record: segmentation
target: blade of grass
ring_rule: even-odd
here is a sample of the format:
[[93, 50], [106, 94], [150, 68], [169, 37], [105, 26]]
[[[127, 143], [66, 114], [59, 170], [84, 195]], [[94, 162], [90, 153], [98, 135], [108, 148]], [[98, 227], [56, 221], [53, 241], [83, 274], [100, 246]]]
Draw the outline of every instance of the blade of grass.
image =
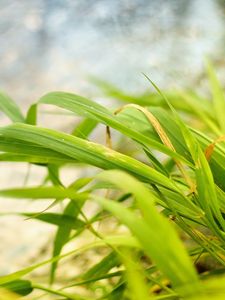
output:
[[72, 228], [73, 230], [75, 229], [79, 229], [85, 226], [85, 223], [82, 221], [72, 216], [66, 215], [67, 214], [48, 213], [42, 213], [38, 215], [35, 213], [22, 213], [21, 215], [34, 219], [38, 220], [51, 224], [59, 226], [64, 226]]
[[88, 192], [78, 193], [72, 189], [54, 186], [52, 187], [37, 187], [23, 188], [19, 188], [0, 190], [0, 196], [5, 197], [15, 198], [32, 199], [50, 199], [54, 198], [61, 199], [70, 198], [78, 200], [83, 200], [87, 198], [88, 196]]
[[90, 134], [96, 127], [98, 123], [98, 122], [92, 119], [89, 119], [87, 118], [83, 120], [79, 123], [79, 125], [75, 127], [72, 133], [72, 135], [82, 138], [87, 139], [87, 138]]
[[12, 158], [14, 154], [18, 161], [19, 158], [21, 155], [21, 159], [24, 155], [28, 158], [40, 160], [58, 160], [64, 162], [76, 162], [76, 160], [64, 154], [55, 151], [50, 149], [46, 146], [45, 148], [39, 145], [26, 141], [21, 142], [21, 141], [14, 138], [6, 138], [2, 136], [0, 136], [0, 151], [9, 152], [4, 154], [4, 155], [8, 155]]
[[22, 296], [25, 296], [29, 294], [33, 291], [33, 289], [31, 281], [25, 280], [15, 280], [8, 283], [4, 284], [2, 284], [0, 286], [1, 289], [2, 287], [13, 292]]
[[206, 67], [208, 74], [209, 80], [210, 82], [213, 99], [214, 108], [216, 117], [216, 120], [218, 120], [219, 125], [223, 133], [225, 133], [225, 121], [224, 117], [225, 107], [225, 99], [224, 92], [218, 79], [216, 75], [212, 65], [210, 61], [208, 60], [206, 60]]
[[205, 211], [207, 217], [208, 224], [213, 231], [223, 240], [225, 239], [225, 236], [216, 222], [215, 217], [224, 231], [225, 227], [225, 222], [223, 218], [220, 210], [220, 206], [215, 189], [213, 176], [211, 170], [207, 161], [203, 153], [199, 144], [188, 128], [181, 119], [180, 117], [168, 100], [162, 93], [158, 87], [151, 81], [151, 79], [144, 75], [147, 79], [154, 87], [164, 98], [166, 102], [170, 108], [176, 121], [180, 128], [193, 160], [195, 163], [195, 171], [197, 184], [197, 188], [199, 193], [199, 197], [198, 198], [202, 207]]
[[144, 272], [143, 271], [140, 266], [137, 262], [137, 258], [134, 258], [134, 254], [131, 254], [131, 251], [123, 249], [122, 251], [123, 255], [123, 259], [122, 259], [126, 269], [126, 273], [127, 283], [130, 291], [129, 294], [129, 299], [138, 300], [149, 300], [154, 298], [150, 296], [150, 295], [148, 286], [145, 280]]
[[32, 140], [33, 143], [53, 150], [88, 164], [104, 169], [115, 169], [117, 168], [125, 170], [147, 182], [152, 182], [166, 187], [173, 190], [179, 191], [173, 181], [155, 170], [132, 158], [117, 152], [101, 145], [59, 132], [52, 130], [24, 124], [16, 124], [0, 128], [0, 133], [7, 137], [13, 138], [17, 137], [17, 140], [26, 141]]
[[90, 280], [94, 277], [100, 277], [107, 273], [113, 268], [116, 266], [120, 265], [120, 260], [116, 252], [112, 251], [114, 252], [111, 252], [99, 262], [92, 267], [86, 272], [81, 276], [84, 280]]
[[94, 200], [98, 202], [106, 209], [116, 216], [118, 219], [129, 227], [133, 233], [139, 240], [145, 250], [169, 279], [173, 282], [174, 286], [186, 284], [192, 282], [193, 286], [198, 284], [197, 275], [184, 248], [171, 224], [159, 214], [154, 206], [155, 199], [156, 197], [138, 181], [129, 175], [119, 171], [106, 171], [97, 176], [102, 180], [111, 182], [126, 192], [132, 192], [135, 196], [137, 202], [143, 214], [143, 220], [136, 217], [135, 214], [124, 207], [120, 204], [93, 195]]
[[19, 108], [15, 103], [9, 96], [2, 92], [0, 92], [0, 110], [4, 112], [11, 120], [13, 122], [25, 122], [25, 120]]
[[53, 92], [44, 96], [39, 100], [39, 104], [48, 104], [55, 105], [73, 112], [76, 114], [92, 119], [109, 126], [119, 131], [135, 140], [144, 145], [149, 146], [173, 157], [183, 160], [185, 160], [184, 158], [175, 152], [172, 151], [160, 143], [149, 137], [135, 130], [131, 123], [128, 127], [126, 123], [124, 124], [114, 115], [108, 110], [102, 106], [90, 100], [80, 96], [73, 94], [61, 92]]
[[27, 113], [26, 119], [26, 123], [32, 125], [36, 125], [37, 121], [37, 104], [32, 104], [34, 105], [31, 105]]
[[[69, 240], [70, 234], [73, 228], [73, 225], [69, 226], [67, 225], [69, 224], [62, 224], [58, 229], [54, 240], [53, 251], [53, 257], [58, 256], [61, 252], [63, 248], [63, 247]], [[75, 203], [74, 201], [70, 201], [64, 210], [63, 215], [67, 217], [72, 217], [76, 219], [77, 219], [78, 216], [81, 208], [84, 203], [84, 201], [80, 201], [79, 203]], [[50, 277], [50, 285], [54, 282], [57, 265], [58, 261], [54, 261], [51, 266]]]

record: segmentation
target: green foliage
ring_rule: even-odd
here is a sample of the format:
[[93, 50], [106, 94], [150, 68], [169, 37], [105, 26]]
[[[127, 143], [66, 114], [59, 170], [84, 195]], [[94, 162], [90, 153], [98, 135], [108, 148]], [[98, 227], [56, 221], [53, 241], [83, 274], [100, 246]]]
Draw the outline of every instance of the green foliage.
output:
[[[212, 99], [206, 99], [192, 91], [166, 91], [162, 93], [156, 85], [149, 80], [155, 92], [138, 95], [129, 95], [112, 86], [101, 81], [96, 81], [106, 94], [115, 99], [119, 109], [114, 111], [88, 99], [70, 93], [56, 92], [47, 94], [29, 108], [25, 118], [11, 98], [1, 92], [0, 99], [0, 108], [11, 120], [12, 124], [0, 128], [0, 161], [22, 162], [39, 165], [47, 171], [41, 185], [31, 186], [23, 186], [0, 190], [0, 198], [26, 199], [30, 201], [48, 199], [49, 205], [44, 211], [7, 213], [1, 215], [16, 215], [22, 218], [29, 224], [31, 218], [36, 222], [44, 222], [56, 229], [49, 258], [30, 265], [13, 273], [0, 277], [1, 294], [7, 299], [7, 293], [12, 293], [12, 297], [28, 299], [94, 299], [124, 300], [141, 299], [220, 299], [224, 299], [225, 253], [225, 154], [224, 135], [225, 125], [223, 116], [225, 107], [224, 92], [210, 63], [206, 62], [211, 89]], [[80, 118], [78, 125], [71, 129], [71, 134], [38, 125], [38, 116], [47, 104], [62, 109], [63, 119], [65, 110]], [[106, 146], [91, 140], [98, 134], [98, 125], [107, 126], [106, 134]], [[74, 176], [69, 185], [64, 184], [64, 171], [66, 167], [72, 167]], [[40, 267], [43, 271], [43, 279], [34, 274]], [[79, 275], [72, 270], [75, 264], [79, 265]], [[70, 272], [63, 272], [64, 267], [69, 268]], [[109, 130], [113, 130], [113, 140]], [[87, 177], [90, 171], [92, 177]]]

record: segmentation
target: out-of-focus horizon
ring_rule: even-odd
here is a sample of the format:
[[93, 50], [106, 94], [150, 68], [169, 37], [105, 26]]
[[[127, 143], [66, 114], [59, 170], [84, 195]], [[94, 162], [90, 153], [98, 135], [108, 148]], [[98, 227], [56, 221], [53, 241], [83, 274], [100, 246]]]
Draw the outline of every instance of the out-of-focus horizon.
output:
[[146, 82], [140, 72], [146, 72], [160, 87], [181, 86], [189, 86], [202, 75], [204, 55], [220, 60], [218, 65], [224, 64], [225, 40], [225, 6], [224, 1], [216, 0], [172, 0], [168, 1], [158, 0], [100, 0], [96, 1], [90, 0], [63, 1], [37, 0], [8, 1], [1, 0], [0, 21], [0, 53], [1, 57], [0, 88], [10, 94], [22, 106], [36, 100], [44, 93], [53, 90], [67, 90], [86, 95], [92, 93], [88, 76], [93, 75], [117, 85], [129, 91], [143, 91], [147, 86]]

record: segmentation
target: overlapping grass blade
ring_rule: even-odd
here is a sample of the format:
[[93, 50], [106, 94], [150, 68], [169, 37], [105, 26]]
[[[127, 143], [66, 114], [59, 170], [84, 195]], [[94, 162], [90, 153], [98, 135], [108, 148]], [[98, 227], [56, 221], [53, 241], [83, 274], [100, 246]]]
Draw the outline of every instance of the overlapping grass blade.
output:
[[[54, 239], [53, 252], [52, 257], [59, 256], [64, 246], [69, 240], [71, 233], [72, 229], [74, 229], [74, 225], [62, 224], [58, 228]], [[74, 131], [72, 133], [73, 135], [81, 138], [82, 139], [86, 139], [96, 126], [97, 122], [91, 119], [84, 119], [79, 125], [75, 127]], [[63, 212], [63, 216], [67, 217], [71, 217], [77, 220], [80, 213], [81, 209], [85, 202], [85, 200], [78, 203], [71, 199], [65, 208]], [[78, 191], [84, 187], [91, 182], [92, 178], [80, 178], [71, 184], [70, 187], [74, 190]], [[50, 285], [54, 282], [58, 261], [52, 262], [50, 273]], [[62, 185], [59, 177], [58, 168], [54, 174], [56, 179], [53, 179], [53, 184], [55, 180], [57, 184]], [[55, 168], [53, 167], [53, 172]], [[49, 171], [51, 170], [49, 167]]]
[[152, 182], [166, 187], [173, 190], [178, 191], [177, 187], [172, 180], [146, 165], [128, 156], [119, 153], [102, 145], [87, 141], [67, 134], [52, 130], [24, 124], [15, 124], [0, 128], [0, 132], [3, 136], [27, 142], [31, 141], [40, 146], [47, 148], [88, 164], [104, 169], [120, 169], [125, 170], [146, 182]]
[[136, 217], [136, 215], [118, 203], [98, 197], [96, 199], [102, 206], [113, 214], [122, 222], [127, 225], [138, 239], [148, 255], [153, 259], [158, 266], [168, 277], [172, 281], [175, 286], [183, 285], [191, 283], [196, 287], [198, 285], [198, 281], [196, 273], [184, 248], [171, 224], [158, 213], [154, 205], [155, 199], [155, 195], [151, 194], [142, 184], [127, 174], [117, 171], [107, 171], [98, 176], [103, 180], [111, 182], [116, 186], [127, 192], [133, 193], [143, 215], [143, 220]]
[[113, 268], [121, 264], [120, 260], [117, 253], [114, 251], [111, 252], [99, 262], [89, 269], [86, 273], [82, 274], [83, 281], [84, 280], [90, 280], [95, 277], [100, 277], [106, 274]]
[[154, 298], [150, 296], [150, 295], [148, 286], [145, 279], [144, 273], [137, 261], [137, 258], [135, 258], [134, 254], [131, 254], [131, 251], [125, 250], [123, 250], [122, 253], [123, 254], [122, 259], [124, 263], [126, 270], [126, 277], [128, 286], [130, 291], [129, 292], [129, 299], [138, 300], [149, 300]]
[[196, 96], [186, 92], [182, 91], [180, 94], [182, 99], [187, 102], [191, 110], [191, 113], [197, 116], [197, 119], [202, 121], [201, 124], [205, 127], [210, 129], [213, 133], [217, 135], [221, 135], [221, 131], [214, 117], [212, 110], [212, 106], [211, 102], [206, 99], [202, 99]]
[[[69, 240], [70, 234], [74, 227], [72, 223], [69, 227], [66, 223], [60, 226], [57, 231], [56, 234], [54, 241], [53, 252], [53, 257], [57, 256], [60, 254], [63, 247]], [[84, 203], [84, 201], [80, 201], [79, 203], [75, 203], [74, 201], [70, 201], [64, 210], [63, 214], [64, 216], [73, 218], [77, 220], [81, 208]], [[57, 261], [54, 261], [51, 266], [50, 279], [50, 283], [53, 283], [57, 266]]]
[[[225, 183], [224, 179], [225, 173], [225, 167], [224, 162], [225, 150], [223, 145], [216, 144], [214, 148], [213, 153], [208, 163], [209, 163], [211, 170], [213, 174], [214, 180], [217, 186], [221, 188], [224, 192], [225, 190]], [[208, 146], [214, 142], [213, 139], [207, 136], [203, 133], [198, 130], [194, 129], [191, 129], [195, 137], [196, 137], [200, 144], [202, 149], [205, 150]]]
[[79, 125], [75, 127], [72, 133], [72, 135], [82, 138], [86, 139], [95, 128], [97, 126], [98, 122], [92, 119], [89, 119], [87, 118], [83, 120], [79, 123]]
[[[201, 96], [200, 96], [195, 92], [191, 90], [170, 90], [168, 91], [164, 91], [164, 93], [170, 102], [177, 111], [181, 111], [190, 114], [191, 116], [195, 115], [205, 121], [206, 121], [206, 115], [210, 123], [213, 116], [211, 108], [211, 103]], [[157, 92], [147, 90], [146, 92], [137, 95], [133, 93], [128, 94], [112, 84], [107, 82], [100, 79], [94, 78], [92, 81], [102, 90], [105, 95], [114, 99], [118, 100], [123, 103], [133, 103], [144, 106], [155, 107], [160, 107], [168, 110], [168, 107], [164, 101], [164, 97]]]
[[171, 157], [175, 157], [181, 160], [185, 160], [184, 158], [175, 152], [172, 151], [168, 148], [150, 136], [147, 136], [141, 133], [134, 129], [135, 128], [132, 123], [128, 125], [123, 123], [121, 120], [107, 109], [100, 105], [90, 100], [80, 96], [74, 94], [59, 92], [52, 92], [42, 97], [39, 101], [39, 103], [55, 105], [57, 106], [71, 111], [78, 115], [93, 119], [99, 122], [109, 126], [119, 131], [125, 135], [137, 141], [143, 145], [147, 147], [151, 147], [171, 156]]
[[[208, 275], [223, 273], [221, 266], [225, 265], [225, 253], [224, 248], [225, 232], [225, 168], [224, 164], [225, 150], [223, 143], [218, 144], [218, 137], [225, 129], [223, 114], [225, 110], [225, 101], [223, 90], [210, 63], [207, 66], [214, 101], [207, 101], [192, 91], [178, 91], [166, 92], [166, 97], [153, 82], [156, 92], [133, 96], [103, 83], [106, 92], [111, 96], [127, 103], [131, 102], [150, 107], [144, 108], [145, 112], [150, 112], [157, 121], [160, 129], [168, 138], [174, 148], [173, 151], [162, 143], [159, 132], [143, 114], [126, 106], [126, 110], [120, 109], [114, 113], [108, 109], [88, 99], [68, 93], [58, 92], [50, 93], [41, 98], [39, 102], [31, 106], [25, 118], [12, 100], [5, 94], [0, 94], [0, 108], [15, 124], [0, 128], [0, 161], [27, 162], [39, 164], [47, 168], [48, 174], [44, 182], [52, 185], [0, 190], [0, 196], [20, 199], [55, 199], [54, 204], [65, 199], [70, 199], [61, 213], [44, 212], [40, 213], [8, 213], [24, 216], [56, 226], [57, 230], [54, 242], [53, 257], [45, 261], [0, 278], [0, 285], [8, 284], [3, 287], [18, 293], [27, 291], [29, 287], [45, 291], [46, 295], [54, 294], [64, 299], [85, 299], [80, 296], [51, 288], [30, 281], [22, 281], [22, 277], [47, 264], [51, 265], [50, 277], [53, 284], [57, 268], [57, 262], [63, 258], [72, 256], [97, 247], [106, 247], [109, 254], [100, 258], [99, 262], [75, 278], [65, 288], [83, 284], [93, 295], [93, 291], [98, 285], [104, 289], [102, 297], [111, 300], [132, 298], [149, 299], [149, 289], [154, 281], [161, 286], [161, 279], [167, 278], [156, 299], [169, 299], [181, 297], [188, 300], [199, 299], [209, 299], [212, 295], [221, 300], [224, 292], [222, 288], [223, 280], [217, 285], [209, 283], [209, 289], [200, 283], [200, 279], [205, 280], [206, 274], [197, 276], [194, 266], [204, 259], [200, 255], [209, 256], [220, 265], [213, 267], [213, 272], [207, 267]], [[84, 118], [70, 135], [53, 130], [37, 127], [37, 108], [43, 104], [54, 105], [70, 111], [65, 113], [72, 115], [76, 114]], [[109, 171], [102, 172], [95, 181], [90, 184], [93, 178], [80, 178], [67, 188], [62, 185], [64, 181], [61, 177], [61, 166], [72, 162], [74, 167], [83, 164]], [[99, 123], [103, 124], [116, 130], [122, 134], [117, 146], [125, 155], [101, 145], [85, 140]], [[101, 229], [91, 225], [95, 222], [99, 223], [113, 215], [133, 233], [133, 237], [128, 234], [104, 238], [101, 233]], [[68, 253], [61, 255], [62, 249], [70, 240], [82, 235], [88, 229], [97, 236], [100, 240]], [[124, 246], [142, 255], [144, 251], [150, 258], [142, 257], [147, 283], [136, 269], [129, 254], [121, 262], [118, 256]], [[92, 192], [91, 199], [100, 203], [100, 210], [88, 219], [81, 209]], [[174, 222], [192, 239], [190, 244], [180, 240], [174, 228]], [[183, 166], [193, 185], [189, 185], [182, 173], [175, 165], [177, 161]], [[123, 151], [123, 143], [128, 137], [134, 141], [129, 141], [130, 148]], [[122, 262], [127, 270], [127, 278], [124, 270], [114, 271], [114, 267], [122, 268]], [[185, 123], [174, 108], [185, 113]], [[212, 149], [210, 157], [203, 153], [208, 148]], [[101, 189], [107, 189], [107, 197], [96, 196], [105, 192]], [[132, 158], [130, 154], [134, 147], [139, 148], [131, 155], [139, 158]], [[148, 276], [148, 267], [153, 268], [152, 276]], [[185, 124], [197, 125], [195, 129], [189, 127]], [[147, 165], [150, 159], [153, 168]], [[171, 287], [167, 287], [167, 282], [171, 283]], [[154, 150], [164, 153], [159, 155]], [[132, 292], [128, 293], [130, 285]], [[100, 170], [92, 169], [95, 173]], [[152, 261], [157, 264], [152, 266]], [[196, 250], [196, 242], [199, 246]]]
[[[182, 120], [176, 111], [165, 96], [162, 93], [158, 87], [146, 76], [146, 77], [151, 83], [154, 87], [164, 98], [166, 102], [171, 110], [176, 121], [181, 131], [192, 158], [195, 164], [195, 169], [197, 189], [199, 194], [198, 197], [200, 205], [204, 210], [205, 214], [206, 214], [209, 227], [224, 241], [224, 234], [221, 228], [224, 230], [225, 226], [225, 222], [222, 216], [220, 208], [220, 204], [218, 200], [215, 188], [213, 176], [209, 165], [204, 155], [198, 142], [189, 129]], [[220, 225], [217, 224], [215, 218]]]

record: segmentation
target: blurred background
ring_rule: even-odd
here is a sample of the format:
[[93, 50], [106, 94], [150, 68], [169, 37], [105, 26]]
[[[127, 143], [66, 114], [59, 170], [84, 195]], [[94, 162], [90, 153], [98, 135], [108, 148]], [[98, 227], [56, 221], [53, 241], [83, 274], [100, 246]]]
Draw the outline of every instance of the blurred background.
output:
[[[141, 72], [147, 73], [160, 88], [183, 87], [200, 87], [204, 76], [203, 60], [206, 55], [213, 61], [219, 75], [223, 79], [225, 60], [225, 0], [219, 0], [35, 0], [0, 0], [0, 89], [7, 93], [25, 110], [33, 102], [49, 91], [58, 90], [70, 91], [85, 96], [95, 98], [100, 97], [101, 93], [90, 81], [90, 77], [96, 77], [112, 83], [128, 92], [142, 92], [150, 86]], [[0, 217], [0, 254], [0, 274], [5, 274], [36, 260], [44, 245], [49, 244], [49, 237], [54, 230], [47, 225], [30, 220], [25, 222], [23, 218], [14, 216]], [[0, 188], [23, 185], [26, 180], [27, 166], [19, 164], [17, 166], [9, 164], [1, 164], [0, 181]], [[7, 212], [39, 210], [46, 208], [48, 203], [41, 202], [42, 206], [36, 202], [21, 201], [1, 199], [1, 212]], [[28, 185], [38, 185], [43, 174], [42, 168], [33, 165], [29, 177]], [[0, 120], [4, 122], [2, 114]]]
[[32, 102], [48, 91], [57, 90], [67, 90], [86, 95], [95, 95], [95, 91], [88, 80], [89, 76], [93, 75], [117, 85], [131, 92], [140, 91], [147, 88], [148, 84], [141, 74], [142, 71], [147, 74], [162, 88], [174, 86], [189, 86], [198, 82], [202, 75], [203, 69], [203, 58], [207, 55], [217, 63], [218, 70], [224, 64], [225, 44], [225, 0], [219, 0], [19, 0], [0, 0], [0, 88], [8, 93], [22, 105]]

